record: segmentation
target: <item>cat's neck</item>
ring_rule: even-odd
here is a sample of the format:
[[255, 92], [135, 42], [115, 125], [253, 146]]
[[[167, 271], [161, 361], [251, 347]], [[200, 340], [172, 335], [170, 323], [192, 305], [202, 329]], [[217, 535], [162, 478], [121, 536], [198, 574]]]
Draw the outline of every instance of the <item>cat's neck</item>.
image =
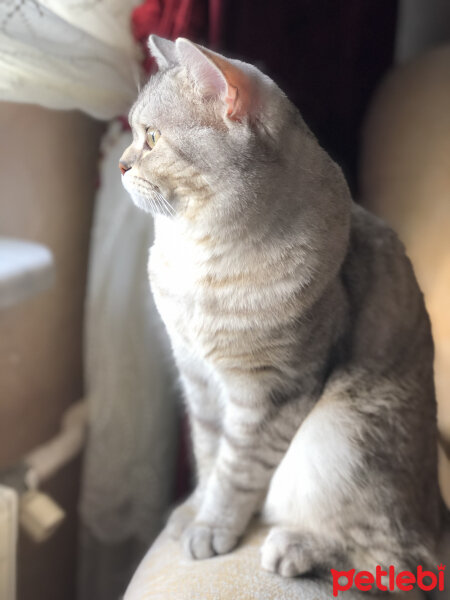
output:
[[[205, 272], [221, 271], [236, 274], [252, 271], [268, 264], [274, 269], [284, 269], [283, 262], [295, 260], [298, 267], [304, 266], [302, 278], [308, 286], [315, 280], [320, 280], [320, 287], [325, 286], [337, 274], [344, 259], [348, 244], [351, 202], [347, 186], [340, 170], [316, 144], [315, 153], [309, 152], [311, 162], [296, 168], [298, 152], [289, 154], [288, 164], [283, 163], [271, 168], [271, 177], [264, 176], [238, 180], [239, 185], [222, 182], [210, 187], [216, 190], [216, 195], [207, 202], [196, 205], [194, 198], [184, 203], [196, 209], [190, 213], [180, 212], [173, 217], [159, 215], [155, 216], [155, 246], [159, 255], [168, 257], [170, 262]], [[237, 197], [238, 189], [242, 189], [242, 198]], [[312, 142], [308, 138], [303, 145]]]
[[292, 236], [289, 235], [287, 226], [267, 217], [257, 222], [248, 223], [243, 219], [239, 220], [234, 219], [227, 223], [221, 223], [207, 218], [194, 221], [179, 217], [169, 217], [159, 215], [155, 216], [155, 245], [166, 254], [187, 258], [194, 264], [210, 264], [219, 265], [222, 259], [227, 264], [227, 268], [234, 271], [245, 270], [250, 262], [270, 260], [273, 254], [279, 255], [281, 251], [289, 246], [291, 237], [298, 236], [298, 227], [295, 234], [292, 226]]

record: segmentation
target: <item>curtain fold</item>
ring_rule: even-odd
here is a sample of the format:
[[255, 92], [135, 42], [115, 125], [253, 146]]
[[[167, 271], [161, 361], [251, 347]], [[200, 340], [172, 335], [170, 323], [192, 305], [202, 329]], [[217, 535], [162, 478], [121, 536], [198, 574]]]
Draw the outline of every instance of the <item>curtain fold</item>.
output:
[[[99, 188], [97, 196], [91, 247], [85, 322], [85, 378], [90, 424], [85, 460], [80, 510], [82, 523], [79, 586], [79, 600], [114, 600], [120, 597], [138, 561], [161, 527], [172, 496], [177, 428], [176, 395], [167, 338], [149, 290], [146, 265], [153, 234], [152, 219], [133, 205], [122, 186], [117, 166], [120, 155], [132, 136], [117, 120], [112, 122], [103, 141]], [[4, 0], [0, 5], [0, 100], [36, 104], [55, 109], [79, 109], [96, 118], [107, 120], [127, 113], [136, 96], [141, 72], [142, 51], [133, 39], [130, 22], [135, 0], [64, 0]]]
[[82, 537], [80, 584], [79, 600], [109, 600], [119, 597], [142, 554], [160, 530], [172, 499], [176, 445], [176, 388], [172, 375], [171, 360], [167, 337], [149, 290], [146, 266], [149, 248], [153, 239], [153, 224], [151, 216], [135, 208], [121, 184], [117, 165], [122, 151], [131, 142], [131, 132], [122, 130], [120, 122], [112, 122], [103, 142], [103, 158], [100, 172], [101, 184], [98, 194], [93, 229], [87, 300], [85, 342], [85, 369], [91, 425], [85, 460], [81, 505], [81, 517], [85, 528]]
[[129, 24], [130, 13], [136, 1], [130, 0], [106, 0], [102, 2], [78, 0], [1, 0], [0, 9], [0, 99], [13, 102], [33, 103], [56, 109], [80, 109], [99, 119], [108, 119], [126, 112], [135, 97], [140, 73], [140, 52], [132, 37]]

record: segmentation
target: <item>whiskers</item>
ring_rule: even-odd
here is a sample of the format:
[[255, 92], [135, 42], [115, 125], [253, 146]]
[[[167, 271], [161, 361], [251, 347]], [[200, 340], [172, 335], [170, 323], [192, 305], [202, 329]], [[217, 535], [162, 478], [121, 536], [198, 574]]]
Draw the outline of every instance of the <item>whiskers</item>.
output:
[[174, 217], [176, 213], [173, 208], [160, 191], [159, 191], [153, 189], [145, 195], [141, 194], [141, 200], [138, 204], [140, 207], [153, 214], [161, 214], [165, 216]]
[[165, 216], [174, 217], [176, 212], [170, 203], [166, 199], [157, 186], [151, 184], [140, 176], [135, 176], [130, 178], [126, 175], [122, 178], [122, 182], [125, 188], [130, 194], [133, 201], [137, 206], [147, 212], [154, 214], [161, 214]]
[[152, 195], [154, 201], [159, 209], [158, 211], [167, 216], [175, 216], [175, 212], [173, 208], [170, 204], [165, 198], [159, 191], [154, 191]]

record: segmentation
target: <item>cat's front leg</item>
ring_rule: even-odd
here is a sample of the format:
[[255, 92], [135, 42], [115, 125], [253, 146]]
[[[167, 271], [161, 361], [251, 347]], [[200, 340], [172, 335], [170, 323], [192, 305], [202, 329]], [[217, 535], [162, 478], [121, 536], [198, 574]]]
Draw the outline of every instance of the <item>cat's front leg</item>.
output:
[[215, 555], [228, 553], [235, 547], [246, 528], [248, 522], [261, 503], [266, 491], [266, 485], [261, 484], [258, 488], [253, 488], [245, 483], [238, 483], [223, 471], [221, 465], [222, 460], [219, 456], [217, 468], [212, 473], [206, 489], [202, 503], [193, 522], [184, 530], [182, 540], [185, 552], [188, 557], [196, 559], [205, 559]]
[[257, 399], [248, 402], [232, 397], [228, 403], [225, 417], [224, 428], [216, 461], [206, 487], [202, 502], [195, 519], [183, 534], [183, 544], [186, 554], [191, 558], [202, 559], [231, 551], [237, 544], [251, 518], [260, 508], [265, 496], [272, 475], [285, 453], [290, 442], [302, 419], [303, 410], [292, 411], [292, 407], [274, 407], [273, 403], [265, 398]]
[[178, 539], [186, 528], [195, 518], [203, 499], [208, 479], [213, 468], [218, 450], [221, 430], [218, 397], [219, 393], [212, 382], [201, 372], [200, 367], [191, 361], [188, 365], [184, 364], [184, 369], [180, 368], [181, 374], [181, 380], [183, 387], [187, 406], [196, 467], [196, 488], [186, 500], [174, 509], [169, 518], [166, 527], [169, 534], [173, 539]]

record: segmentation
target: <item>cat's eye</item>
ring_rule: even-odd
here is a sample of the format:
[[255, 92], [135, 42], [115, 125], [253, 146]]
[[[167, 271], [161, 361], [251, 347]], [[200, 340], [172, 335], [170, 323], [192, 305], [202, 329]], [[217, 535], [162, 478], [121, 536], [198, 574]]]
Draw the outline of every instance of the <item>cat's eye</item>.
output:
[[154, 148], [157, 142], [161, 135], [161, 131], [157, 130], [148, 129], [146, 135], [146, 141], [148, 146], [152, 149]]

